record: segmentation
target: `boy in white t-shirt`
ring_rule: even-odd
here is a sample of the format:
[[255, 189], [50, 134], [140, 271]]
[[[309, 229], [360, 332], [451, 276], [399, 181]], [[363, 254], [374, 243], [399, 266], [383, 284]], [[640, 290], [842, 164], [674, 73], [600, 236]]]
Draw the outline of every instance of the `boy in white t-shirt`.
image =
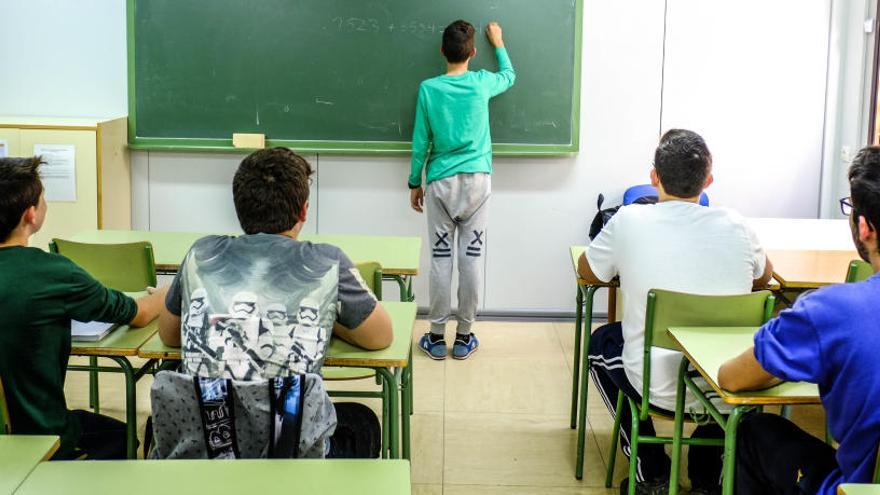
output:
[[[698, 202], [702, 191], [712, 183], [712, 157], [703, 139], [692, 131], [675, 129], [667, 132], [656, 149], [651, 179], [658, 192], [658, 203], [654, 205], [635, 204], [621, 208], [589, 246], [579, 262], [578, 272], [586, 281], [609, 281], [619, 275], [624, 304], [623, 321], [602, 326], [592, 335], [588, 352], [591, 365], [591, 374], [612, 414], [619, 389], [636, 401], [641, 401], [645, 317], [647, 293], [654, 288], [690, 293], [716, 295], [743, 294], [766, 284], [771, 275], [771, 266], [755, 235], [738, 214], [726, 209], [702, 207]], [[677, 372], [682, 354], [664, 349], [652, 349], [651, 403], [658, 409], [674, 411]], [[668, 491], [670, 461], [662, 445], [640, 444], [638, 454], [636, 493], [664, 493]], [[689, 450], [689, 473], [694, 493], [720, 493], [721, 447], [694, 447]], [[629, 455], [630, 415], [628, 402], [624, 401], [621, 425], [621, 443], [624, 453]], [[723, 437], [723, 431], [715, 423], [697, 427], [694, 437]], [[655, 434], [652, 421], [640, 423], [640, 432], [649, 435]], [[620, 493], [625, 493], [629, 480], [623, 480]]]

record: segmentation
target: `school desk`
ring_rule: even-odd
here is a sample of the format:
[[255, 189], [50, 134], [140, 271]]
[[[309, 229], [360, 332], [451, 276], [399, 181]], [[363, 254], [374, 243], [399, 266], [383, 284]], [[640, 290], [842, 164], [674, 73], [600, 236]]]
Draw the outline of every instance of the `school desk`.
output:
[[[138, 355], [139, 348], [158, 332], [158, 317], [146, 326], [138, 328], [127, 325], [121, 325], [102, 339], [94, 342], [72, 341], [71, 356], [84, 356], [105, 358], [114, 361], [119, 367], [80, 365], [68, 365], [68, 370], [77, 371], [96, 371], [101, 372], [124, 373], [126, 393], [125, 403], [127, 431], [127, 456], [132, 459], [136, 457], [137, 436], [136, 427], [136, 383], [145, 375], [153, 372], [157, 362], [153, 360], [148, 361], [139, 368], [135, 368], [129, 359]], [[137, 298], [147, 293], [129, 293], [128, 295]]]
[[407, 495], [411, 493], [409, 462], [398, 460], [370, 460], [243, 459], [239, 460], [147, 460], [41, 463], [30, 474], [15, 494], [20, 495], [43, 495], [47, 494], [86, 495], [120, 493], [127, 495], [153, 495], [164, 486], [176, 493], [227, 495], [285, 493], [339, 495]]
[[[355, 263], [371, 261], [378, 262], [382, 267], [384, 277], [397, 283], [400, 289], [401, 300], [408, 301], [414, 300], [412, 288], [412, 277], [418, 275], [421, 250], [421, 237], [372, 236], [358, 235], [321, 235], [301, 234], [300, 240], [330, 244], [340, 247]], [[152, 244], [158, 272], [172, 273], [177, 271], [181, 262], [195, 241], [209, 234], [203, 233], [105, 230], [89, 230], [80, 232], [70, 238], [74, 241], [85, 243], [124, 243], [142, 241], [147, 241]]]
[[[751, 347], [757, 327], [674, 327], [667, 330], [684, 354], [679, 370], [678, 387], [673, 435], [673, 456], [671, 479], [678, 479], [683, 423], [685, 415], [685, 387], [693, 394], [725, 432], [724, 446], [722, 494], [729, 495], [733, 493], [737, 428], [744, 413], [762, 406], [777, 405], [821, 404], [818, 388], [815, 384], [799, 382], [786, 382], [764, 390], [730, 393], [717, 385], [718, 371], [723, 363]], [[732, 407], [726, 418], [706, 397], [687, 374], [688, 362], [692, 365], [725, 403]], [[673, 495], [677, 492], [677, 484], [671, 484], [669, 493]]]
[[773, 276], [779, 283], [782, 290], [800, 290], [813, 289], [826, 285], [844, 282], [851, 261], [861, 259], [855, 249], [848, 251], [796, 250], [768, 250], [767, 255], [773, 266]]
[[838, 495], [880, 495], [880, 485], [876, 484], [840, 484], [837, 488]]
[[[386, 349], [375, 351], [362, 350], [337, 338], [332, 339], [323, 366], [357, 367], [374, 369], [382, 378], [383, 392], [362, 392], [357, 396], [381, 398], [386, 405], [389, 418], [398, 418], [398, 389], [400, 402], [400, 422], [401, 432], [398, 436], [398, 424], [396, 419], [387, 422], [387, 428], [383, 428], [383, 434], [388, 433], [389, 457], [398, 458], [398, 446], [402, 444], [403, 458], [410, 459], [410, 416], [412, 412], [412, 334], [416, 316], [416, 304], [412, 302], [396, 302], [382, 301], [381, 303], [391, 317], [394, 336], [392, 344]], [[138, 355], [149, 360], [181, 360], [181, 348], [166, 346], [161, 342], [159, 335], [155, 335], [139, 349]], [[402, 370], [399, 377], [399, 385], [396, 370]], [[346, 396], [351, 396], [351, 392], [346, 392]]]
[[5, 495], [12, 494], [40, 462], [49, 459], [57, 450], [60, 444], [58, 436], [6, 435], [0, 435], [0, 494]]
[[834, 283], [843, 283], [850, 261], [859, 258], [853, 244], [848, 219], [792, 219], [770, 218], [748, 218], [745, 222], [752, 228], [773, 265], [773, 277], [779, 284], [779, 291], [793, 291], [798, 292]]
[[596, 291], [601, 288], [609, 288], [608, 322], [613, 322], [616, 318], [616, 288], [618, 284], [616, 280], [609, 283], [592, 284], [581, 278], [578, 273], [578, 260], [585, 250], [584, 246], [570, 246], [570, 255], [576, 281], [576, 308], [574, 354], [573, 362], [570, 427], [578, 429], [576, 463], [576, 478], [581, 480], [583, 473], [583, 465], [585, 446], [589, 362], [587, 358], [587, 354], [592, 326], [592, 319], [593, 299]]

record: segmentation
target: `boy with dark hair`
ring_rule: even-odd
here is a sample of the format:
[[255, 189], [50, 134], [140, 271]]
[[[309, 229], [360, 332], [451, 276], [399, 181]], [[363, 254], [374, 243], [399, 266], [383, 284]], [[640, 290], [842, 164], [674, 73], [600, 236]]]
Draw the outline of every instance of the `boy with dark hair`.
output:
[[117, 291], [106, 288], [67, 258], [28, 246], [29, 238], [40, 230], [47, 213], [47, 207], [39, 174], [40, 158], [0, 158], [0, 241], [0, 312], [5, 320], [0, 327], [0, 376], [6, 395], [13, 434], [60, 435], [61, 445], [54, 459], [69, 459], [85, 454], [88, 459], [123, 459], [126, 455], [126, 425], [115, 419], [83, 410], [68, 411], [63, 388], [71, 347], [71, 320], [110, 322], [142, 327], [157, 317], [164, 295], [164, 289], [136, 301]]
[[[658, 203], [654, 205], [635, 204], [622, 207], [591, 243], [579, 261], [579, 275], [589, 282], [610, 281], [619, 274], [625, 308], [623, 321], [602, 326], [592, 335], [588, 349], [591, 375], [612, 415], [619, 390], [637, 402], [641, 401], [645, 318], [647, 293], [654, 288], [700, 294], [741, 294], [766, 284], [771, 275], [771, 266], [754, 234], [737, 214], [725, 209], [703, 207], [698, 204], [702, 191], [712, 183], [712, 157], [702, 137], [692, 131], [673, 129], [663, 136], [655, 152], [651, 181], [658, 191]], [[664, 493], [668, 490], [670, 461], [661, 444], [640, 444], [638, 451], [637, 480], [623, 480], [620, 493], [626, 493], [629, 483], [636, 483], [635, 493]], [[677, 373], [682, 353], [656, 348], [651, 353], [652, 368], [650, 399], [652, 406], [670, 413], [674, 410]], [[689, 453], [689, 473], [694, 493], [715, 493], [720, 491], [721, 448], [691, 446]], [[621, 435], [622, 450], [629, 457], [630, 414], [628, 401], [624, 401]], [[718, 425], [699, 426], [693, 436], [706, 437], [723, 437]], [[639, 425], [645, 435], [654, 435], [653, 422], [649, 419]], [[689, 407], [698, 405], [694, 398], [689, 398]]]
[[[754, 347], [724, 364], [718, 374], [719, 385], [733, 392], [766, 388], [781, 380], [804, 381], [818, 384], [830, 432], [839, 443], [837, 450], [802, 430], [786, 419], [776, 415], [755, 414], [743, 419], [738, 431], [735, 488], [738, 494], [812, 494], [833, 495], [840, 483], [871, 483], [880, 435], [880, 364], [875, 353], [880, 346], [880, 326], [876, 314], [877, 302], [880, 297], [880, 277], [875, 275], [862, 282], [827, 286], [798, 298], [795, 304], [759, 329], [754, 338]], [[875, 273], [880, 269], [880, 251], [877, 228], [880, 224], [880, 147], [873, 146], [861, 150], [853, 160], [849, 172], [851, 198], [841, 198], [841, 208], [849, 217], [853, 240], [861, 257], [870, 263]]]
[[[453, 352], [453, 358], [464, 359], [477, 350], [479, 343], [472, 330], [483, 282], [483, 257], [491, 183], [492, 161], [488, 106], [489, 100], [510, 88], [515, 80], [515, 74], [504, 46], [501, 28], [497, 23], [490, 23], [486, 32], [498, 58], [499, 72], [468, 71], [469, 61], [477, 54], [474, 45], [475, 28], [469, 23], [458, 19], [444, 29], [441, 51], [447, 60], [447, 74], [423, 81], [419, 89], [413, 137], [411, 171], [408, 182], [411, 192], [411, 207], [419, 213], [427, 205], [429, 237], [432, 251], [430, 282], [430, 331], [419, 340], [419, 348], [434, 359], [445, 359], [447, 352], [445, 340], [445, 327], [451, 312], [451, 293], [454, 241], [457, 234], [459, 277], [457, 329]], [[425, 167], [427, 187], [422, 189], [422, 174]]]
[[160, 322], [160, 337], [167, 345], [182, 346], [183, 371], [195, 377], [253, 381], [320, 373], [331, 335], [366, 349], [380, 349], [389, 346], [393, 338], [390, 317], [366, 286], [357, 269], [338, 247], [297, 240], [307, 218], [311, 165], [304, 159], [287, 148], [257, 150], [242, 161], [233, 180], [233, 197], [237, 215], [245, 236], [209, 236], [196, 241], [183, 261], [169, 291]]

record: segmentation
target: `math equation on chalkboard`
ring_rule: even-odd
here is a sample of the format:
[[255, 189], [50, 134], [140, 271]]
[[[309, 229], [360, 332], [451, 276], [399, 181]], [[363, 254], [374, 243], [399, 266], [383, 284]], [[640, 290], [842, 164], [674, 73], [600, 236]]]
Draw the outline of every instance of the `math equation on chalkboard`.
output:
[[[441, 34], [449, 22], [436, 22], [413, 20], [401, 23], [387, 22], [383, 22], [374, 18], [368, 18], [336, 16], [331, 19], [329, 24], [333, 28], [341, 32], [348, 32], [355, 33], [359, 32], [368, 33], [397, 33], [422, 36], [429, 35]], [[482, 31], [482, 25], [477, 26], [477, 31]]]

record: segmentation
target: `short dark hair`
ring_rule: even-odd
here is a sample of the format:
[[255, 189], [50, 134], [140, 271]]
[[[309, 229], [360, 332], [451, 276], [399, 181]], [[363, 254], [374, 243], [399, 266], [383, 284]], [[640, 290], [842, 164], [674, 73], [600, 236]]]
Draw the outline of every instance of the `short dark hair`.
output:
[[463, 20], [456, 20], [450, 24], [444, 29], [442, 43], [442, 51], [449, 63], [458, 63], [466, 61], [471, 55], [474, 49], [474, 41], [475, 29], [473, 25]]
[[0, 242], [6, 242], [12, 233], [18, 226], [24, 213], [28, 208], [38, 205], [43, 191], [43, 186], [39, 173], [39, 166], [44, 163], [41, 157], [29, 157], [25, 158], [0, 158], [0, 212]]
[[310, 177], [313, 172], [309, 162], [288, 148], [277, 147], [257, 151], [246, 157], [241, 163], [233, 179], [233, 196], [236, 212], [241, 226], [246, 234], [264, 233], [277, 234], [291, 229], [296, 225], [299, 215], [309, 196]]
[[861, 216], [865, 217], [868, 222], [875, 231], [880, 225], [880, 146], [869, 146], [859, 151], [851, 162], [848, 175], [854, 217]]
[[703, 186], [711, 170], [712, 162], [712, 156], [703, 138], [693, 131], [682, 129], [671, 129], [664, 134], [655, 152], [654, 167], [666, 193], [676, 197], [687, 198], [698, 196], [702, 191]]

